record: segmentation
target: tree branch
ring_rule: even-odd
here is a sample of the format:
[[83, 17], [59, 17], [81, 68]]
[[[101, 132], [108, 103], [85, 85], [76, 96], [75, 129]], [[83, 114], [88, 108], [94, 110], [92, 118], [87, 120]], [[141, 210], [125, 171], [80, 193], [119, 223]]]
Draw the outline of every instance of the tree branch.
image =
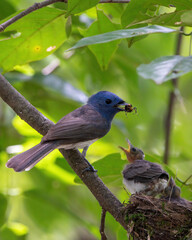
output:
[[100, 228], [101, 240], [107, 240], [107, 237], [105, 233], [105, 224], [106, 210], [102, 208], [101, 219]]
[[[67, 0], [45, 0], [42, 2], [33, 4], [32, 6], [23, 11], [0, 25], [0, 32], [2, 32], [9, 26], [18, 20], [32, 12], [49, 5], [53, 4], [57, 2], [62, 2], [66, 3], [69, 1]], [[99, 4], [100, 3], [128, 3], [131, 1], [129, 0], [100, 0]]]
[[20, 13], [8, 20], [0, 25], [0, 32], [3, 32], [7, 27], [23, 17], [27, 15], [32, 12], [49, 5], [57, 2], [65, 2], [65, 0], [45, 0], [45, 1], [38, 3], [33, 4], [33, 5]]
[[[60, 151], [67, 161], [71, 167], [89, 189], [95, 197], [103, 209], [107, 210], [126, 230], [127, 226], [124, 220], [123, 211], [122, 213], [123, 206], [121, 203], [111, 192], [104, 184], [97, 174], [92, 172], [86, 172], [82, 175], [83, 170], [87, 167], [87, 163], [84, 160], [84, 158], [78, 150], [67, 150], [61, 149]], [[5, 78], [4, 76], [0, 74], [0, 96], [16, 113], [18, 115], [33, 128], [41, 134], [45, 135], [50, 127], [55, 124], [49, 120], [24, 98]]]
[[[165, 147], [163, 163], [168, 164], [170, 148], [170, 140], [172, 124], [173, 112], [176, 98], [175, 91], [177, 89], [178, 83], [178, 78], [174, 78], [176, 79], [172, 79], [173, 89], [170, 93], [169, 96], [169, 100], [168, 107], [165, 120]], [[183, 27], [180, 28], [180, 34], [179, 32], [176, 45], [176, 49], [175, 53], [176, 55], [180, 55], [182, 39], [183, 33], [182, 35], [183, 29]]]

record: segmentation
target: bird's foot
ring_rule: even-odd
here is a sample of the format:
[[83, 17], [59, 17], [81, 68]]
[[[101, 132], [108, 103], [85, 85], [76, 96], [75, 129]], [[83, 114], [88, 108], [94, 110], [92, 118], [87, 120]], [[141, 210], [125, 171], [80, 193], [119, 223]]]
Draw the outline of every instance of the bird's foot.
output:
[[86, 168], [82, 171], [82, 175], [87, 171], [93, 172], [97, 172], [96, 168], [95, 170], [94, 167], [92, 165], [88, 165], [90, 166]]
[[87, 171], [96, 172], [98, 171], [96, 170], [95, 170], [93, 166], [89, 163], [89, 162], [85, 157], [85, 160], [89, 166], [85, 168], [82, 172], [82, 174]]
[[83, 150], [82, 154], [85, 159], [87, 151], [89, 147], [89, 146], [87, 146], [83, 148]]

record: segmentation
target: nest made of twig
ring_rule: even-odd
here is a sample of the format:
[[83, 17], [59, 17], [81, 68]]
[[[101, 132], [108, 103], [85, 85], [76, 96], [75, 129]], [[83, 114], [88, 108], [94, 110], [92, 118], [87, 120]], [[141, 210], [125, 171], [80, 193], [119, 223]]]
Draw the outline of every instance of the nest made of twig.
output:
[[184, 206], [178, 204], [163, 200], [143, 195], [132, 195], [130, 198], [129, 204], [126, 205], [125, 210], [125, 219], [128, 225], [128, 235], [131, 236], [135, 240], [187, 240], [192, 239], [192, 210]]

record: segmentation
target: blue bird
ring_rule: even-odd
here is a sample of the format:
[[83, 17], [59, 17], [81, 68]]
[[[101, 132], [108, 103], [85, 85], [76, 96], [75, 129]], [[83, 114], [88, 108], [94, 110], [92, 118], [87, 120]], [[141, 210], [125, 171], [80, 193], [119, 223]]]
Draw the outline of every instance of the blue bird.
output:
[[[87, 104], [77, 109], [66, 115], [61, 119], [52, 127], [51, 127], [47, 133], [42, 139], [40, 143], [32, 148], [20, 154], [13, 157], [7, 162], [6, 166], [13, 169], [18, 172], [26, 170], [27, 171], [33, 167], [44, 157], [55, 149], [60, 148], [68, 149], [72, 149], [83, 148], [83, 152], [84, 158], [89, 145], [106, 135], [109, 131], [111, 127], [111, 123], [113, 118], [115, 114], [121, 111], [127, 111], [131, 105], [126, 103], [120, 98], [116, 95], [110, 92], [106, 91], [101, 91], [89, 97]], [[87, 161], [89, 165], [89, 170], [95, 171], [91, 164]]]

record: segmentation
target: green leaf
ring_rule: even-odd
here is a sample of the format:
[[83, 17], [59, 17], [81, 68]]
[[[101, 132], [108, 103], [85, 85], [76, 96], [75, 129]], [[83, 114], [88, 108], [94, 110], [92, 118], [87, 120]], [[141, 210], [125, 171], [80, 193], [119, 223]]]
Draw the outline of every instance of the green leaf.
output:
[[155, 60], [148, 64], [144, 64], [140, 65], [137, 69], [138, 74], [144, 78], [146, 79], [150, 79], [154, 80], [157, 84], [160, 84], [171, 79], [176, 78], [185, 74], [192, 71], [192, 56], [186, 57], [176, 55], [174, 56], [167, 56], [161, 57]]
[[11, 3], [6, 0], [2, 0], [4, 1], [0, 1], [0, 7], [1, 11], [0, 18], [1, 19], [5, 18], [15, 12], [15, 8], [14, 7]]
[[122, 161], [121, 156], [119, 153], [113, 153], [115, 154], [110, 154], [101, 159], [97, 161], [93, 164], [94, 168], [96, 168], [98, 170], [100, 178], [101, 177], [107, 177], [111, 175], [112, 176], [121, 176], [121, 172], [123, 168], [123, 166], [128, 162]]
[[118, 231], [116, 233], [117, 240], [127, 239], [128, 235], [127, 232], [124, 228], [120, 227], [119, 227]]
[[7, 204], [7, 198], [2, 194], [0, 194], [0, 228], [5, 222], [6, 214], [7, 206], [8, 202]]
[[78, 0], [68, 0], [68, 11], [67, 15], [72, 14], [74, 14], [82, 12], [87, 9], [94, 7], [99, 1], [100, 0], [82, 0], [84, 1]]
[[181, 19], [182, 23], [183, 23], [189, 26], [192, 26], [192, 10], [188, 11], [183, 14], [182, 13]]
[[8, 27], [6, 31], [10, 31], [17, 30], [17, 35], [0, 42], [0, 47], [1, 51], [0, 58], [0, 66], [6, 71], [12, 70], [15, 65], [24, 64], [33, 61], [39, 60], [49, 55], [55, 51], [66, 39], [65, 27], [66, 19], [64, 16], [65, 12], [58, 9], [50, 8], [47, 7], [37, 10], [19, 20]]
[[[181, 10], [177, 11], [169, 13], [165, 13], [148, 19], [140, 21], [139, 24], [156, 24], [161, 25], [172, 26], [177, 27], [182, 25], [183, 26], [191, 26], [192, 24], [190, 19], [191, 12], [189, 11], [188, 11]], [[128, 26], [133, 26], [139, 23], [133, 23]]]
[[[171, 10], [170, 5], [170, 1], [168, 0], [142, 0], [144, 1], [136, 0], [132, 0], [127, 6], [127, 7], [123, 14], [121, 20], [123, 28], [124, 27], [129, 27], [138, 24], [147, 23], [156, 24], [160, 24], [172, 26], [178, 26], [178, 25], [181, 20], [180, 18], [182, 14], [192, 8], [192, 2], [189, 0], [179, 1], [181, 0], [175, 0], [173, 4], [175, 8], [171, 8], [175, 11], [171, 13], [168, 12]], [[157, 11], [153, 11], [151, 15], [150, 13], [151, 9], [152, 9], [157, 6], [162, 6], [167, 7], [168, 13], [161, 14], [161, 10], [160, 13]]]
[[65, 214], [65, 211], [63, 211], [67, 206], [66, 207], [64, 203], [63, 206], [58, 204], [59, 201], [54, 199], [56, 198], [51, 193], [47, 194], [43, 191], [35, 190], [24, 191], [25, 198], [24, 201], [25, 208], [30, 217], [39, 227], [40, 228], [46, 229], [47, 231], [51, 229], [53, 224], [55, 223], [53, 222], [58, 220], [56, 219], [61, 219], [61, 213]]
[[[105, 32], [108, 32], [119, 29], [120, 27], [120, 25], [115, 24], [111, 22], [107, 16], [101, 11], [97, 11], [97, 21], [92, 24], [87, 31], [83, 31], [83, 30], [80, 31], [82, 35], [89, 38], [89, 36], [91, 36], [95, 34], [103, 34], [101, 33], [108, 34]], [[111, 43], [105, 44], [103, 44], [99, 46], [89, 46], [89, 48], [91, 51], [95, 56], [102, 69], [106, 69], [112, 56], [117, 49], [119, 42], [119, 40], [116, 41]], [[98, 37], [101, 35], [97, 35]], [[80, 39], [79, 43], [81, 41]], [[88, 38], [83, 38], [86, 39]]]
[[72, 19], [70, 15], [67, 19], [65, 30], [66, 30], [67, 37], [69, 37], [71, 33], [72, 25]]
[[152, 25], [153, 26], [141, 27], [143, 28], [127, 29], [123, 29], [115, 31], [109, 32], [102, 34], [96, 35], [89, 37], [84, 38], [79, 41], [71, 48], [66, 51], [68, 51], [78, 48], [95, 44], [105, 43], [117, 40], [117, 39], [121, 39], [130, 38], [137, 36], [141, 36], [154, 33], [169, 33], [177, 31], [174, 29], [164, 27], [160, 26]]
[[[98, 174], [100, 178], [104, 181], [105, 184], [119, 185], [120, 187], [122, 184], [122, 177], [121, 173], [125, 164], [127, 164], [127, 161], [123, 161], [121, 158], [121, 155], [118, 153], [113, 153], [115, 154], [110, 154], [99, 160], [93, 163], [94, 168], [97, 170], [98, 170]], [[82, 183], [80, 179], [77, 176], [75, 179], [75, 182], [80, 183]]]
[[[151, 18], [151, 16], [147, 14], [147, 10], [156, 4], [161, 5], [162, 3], [162, 1], [158, 1], [142, 0], [144, 1], [136, 0], [132, 0], [127, 6], [121, 18], [121, 22], [123, 27], [128, 27], [135, 24], [138, 24], [143, 21]], [[169, 3], [170, 2], [165, 0], [165, 1], [164, 5], [168, 6]], [[157, 3], [158, 2], [160, 3]]]
[[24, 225], [20, 223], [12, 222], [7, 225], [3, 226], [3, 227], [0, 231], [0, 239], [3, 240], [23, 240], [27, 239], [28, 228]]

